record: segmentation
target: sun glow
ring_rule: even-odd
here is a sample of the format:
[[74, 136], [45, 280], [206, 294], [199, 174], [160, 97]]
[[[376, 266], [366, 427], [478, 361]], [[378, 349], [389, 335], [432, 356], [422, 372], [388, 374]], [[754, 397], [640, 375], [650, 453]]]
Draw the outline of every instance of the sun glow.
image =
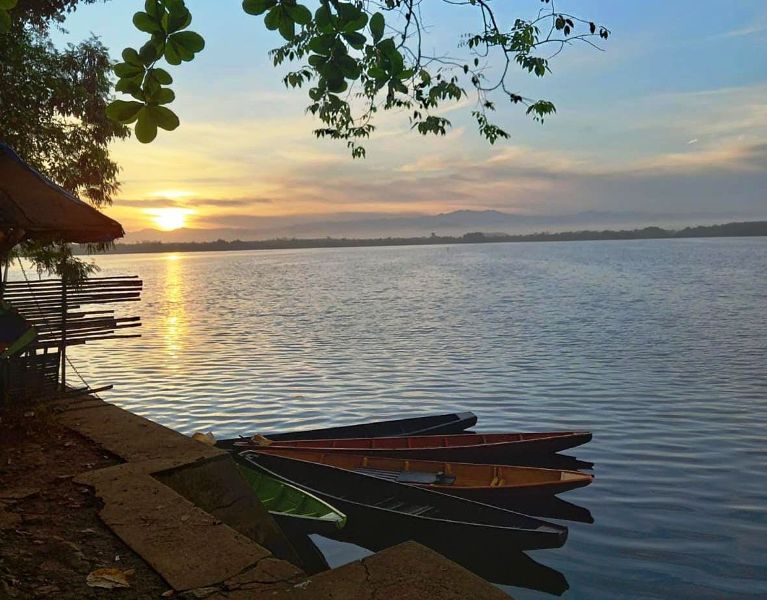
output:
[[184, 227], [188, 216], [194, 213], [193, 210], [182, 208], [160, 208], [156, 209], [147, 209], [146, 212], [150, 216], [156, 227], [163, 231], [170, 231]]

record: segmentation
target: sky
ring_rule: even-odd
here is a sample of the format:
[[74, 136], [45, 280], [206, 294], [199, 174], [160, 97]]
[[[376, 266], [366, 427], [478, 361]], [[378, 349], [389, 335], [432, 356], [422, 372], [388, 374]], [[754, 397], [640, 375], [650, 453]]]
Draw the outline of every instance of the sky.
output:
[[[306, 92], [285, 89], [280, 80], [288, 67], [273, 68], [266, 52], [280, 43], [277, 33], [266, 31], [260, 18], [243, 14], [238, 0], [186, 0], [194, 18], [191, 28], [206, 37], [206, 48], [194, 61], [171, 69], [177, 98], [172, 107], [182, 120], [179, 130], [161, 133], [152, 145], [142, 145], [134, 138], [113, 144], [113, 155], [121, 167], [122, 188], [109, 212], [131, 232], [148, 228], [261, 229], [264, 224], [489, 209], [528, 215], [566, 215], [587, 212], [631, 213], [637, 225], [669, 221], [712, 222], [767, 218], [767, 8], [765, 0], [645, 0], [641, 3], [610, 0], [559, 1], [557, 9], [595, 20], [613, 31], [602, 52], [582, 44], [570, 47], [552, 61], [553, 74], [537, 80], [519, 70], [511, 80], [524, 96], [553, 100], [558, 113], [543, 124], [535, 123], [518, 108], [499, 101], [496, 119], [512, 136], [491, 146], [479, 136], [469, 115], [474, 103], [468, 100], [446, 111], [454, 126], [445, 138], [425, 138], [409, 130], [406, 114], [388, 114], [379, 119], [364, 160], [353, 160], [341, 143], [313, 138], [317, 120], [305, 114]], [[140, 47], [145, 36], [131, 27], [131, 16], [144, 5], [140, 0], [113, 1], [79, 8], [66, 22], [57, 42], [76, 41], [95, 32], [117, 58], [124, 46]], [[427, 0], [428, 47], [438, 52], [456, 52], [460, 35], [476, 29], [475, 11]], [[504, 22], [533, 15], [541, 3], [536, 0], [495, 3]]]

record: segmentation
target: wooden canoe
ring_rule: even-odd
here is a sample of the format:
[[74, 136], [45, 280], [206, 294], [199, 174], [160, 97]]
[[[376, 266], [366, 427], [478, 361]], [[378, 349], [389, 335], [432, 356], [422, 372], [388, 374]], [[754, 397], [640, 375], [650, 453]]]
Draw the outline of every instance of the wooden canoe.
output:
[[346, 515], [321, 499], [297, 487], [254, 467], [252, 463], [238, 461], [237, 465], [243, 477], [264, 506], [281, 525], [306, 534], [311, 533], [328, 534], [343, 527], [346, 522]]
[[516, 457], [552, 453], [586, 443], [591, 439], [591, 432], [548, 432], [539, 433], [458, 434], [454, 435], [411, 436], [374, 438], [299, 440], [273, 440], [268, 438], [244, 443], [243, 446], [255, 449], [259, 447], [313, 449], [324, 453], [359, 454], [407, 459], [416, 459], [489, 464], [505, 464]]
[[[427, 435], [460, 433], [476, 424], [478, 418], [471, 412], [463, 412], [374, 422], [344, 426], [338, 426], [320, 429], [267, 434], [270, 440], [279, 441], [300, 440], [366, 438], [381, 437], [390, 437], [410, 435]], [[228, 439], [223, 439], [216, 442], [217, 446], [224, 449], [230, 449], [237, 445], [246, 444], [251, 435]]]
[[306, 490], [343, 511], [348, 517], [348, 526], [357, 529], [362, 528], [383, 539], [392, 534], [415, 540], [432, 538], [435, 534], [449, 537], [463, 544], [474, 544], [494, 546], [498, 548], [533, 549], [559, 547], [566, 541], [567, 528], [536, 519], [519, 513], [457, 497], [352, 471], [273, 454], [245, 451], [240, 456], [268, 472]]
[[421, 487], [490, 504], [503, 502], [509, 498], [537, 494], [556, 494], [588, 485], [594, 480], [592, 475], [573, 471], [487, 464], [457, 463], [411, 459], [402, 459], [354, 454], [328, 453], [307, 449], [270, 446], [258, 451], [332, 466]]

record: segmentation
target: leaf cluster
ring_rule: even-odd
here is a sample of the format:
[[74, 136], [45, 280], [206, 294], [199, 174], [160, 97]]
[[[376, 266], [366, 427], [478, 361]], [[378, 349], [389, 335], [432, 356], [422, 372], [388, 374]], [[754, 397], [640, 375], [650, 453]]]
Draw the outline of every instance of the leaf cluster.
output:
[[130, 95], [134, 100], [115, 100], [107, 107], [107, 116], [122, 124], [135, 124], [136, 138], [147, 144], [155, 139], [159, 128], [170, 131], [179, 127], [179, 118], [167, 105], [175, 101], [175, 92], [169, 87], [173, 80], [169, 72], [156, 64], [162, 60], [173, 66], [193, 60], [196, 54], [203, 50], [205, 42], [197, 32], [187, 30], [193, 18], [183, 0], [145, 0], [145, 10], [135, 13], [133, 21], [136, 28], [150, 35], [149, 39], [140, 49], [126, 48], [122, 53], [122, 61], [114, 66], [114, 72], [118, 79], [115, 90]]
[[[443, 114], [447, 104], [459, 102], [474, 94], [476, 106], [471, 111], [480, 134], [491, 143], [510, 137], [507, 131], [489, 121], [499, 97], [524, 106], [527, 114], [540, 123], [557, 111], [550, 100], [529, 98], [511, 86], [513, 67], [539, 78], [551, 73], [550, 60], [569, 45], [579, 41], [595, 46], [589, 38], [608, 39], [610, 32], [603, 26], [556, 9], [554, 0], [540, 0], [541, 7], [536, 16], [505, 23], [496, 15], [494, 0], [441, 0], [448, 6], [474, 11], [474, 31], [465, 34], [458, 45], [464, 55], [424, 53], [424, 36], [429, 27], [420, 11], [421, 0], [315, 0], [311, 7], [296, 0], [242, 0], [244, 12], [262, 19], [265, 29], [278, 33], [284, 43], [270, 52], [275, 66], [288, 62], [300, 64], [284, 76], [283, 83], [290, 88], [308, 87], [308, 111], [321, 121], [314, 135], [345, 141], [354, 158], [366, 155], [360, 142], [375, 130], [374, 117], [379, 111], [396, 110], [407, 111], [412, 129], [424, 135], [444, 135], [452, 124]], [[153, 140], [158, 128], [175, 129], [178, 119], [165, 105], [173, 101], [170, 74], [155, 64], [162, 57], [171, 66], [193, 59], [205, 44], [198, 34], [184, 31], [192, 19], [182, 0], [147, 0], [145, 11], [134, 15], [134, 26], [152, 36], [141, 50], [127, 49], [114, 71], [119, 78], [117, 90], [133, 96], [134, 100], [116, 100], [110, 107], [109, 116], [124, 124], [136, 123], [136, 136], [144, 142]]]

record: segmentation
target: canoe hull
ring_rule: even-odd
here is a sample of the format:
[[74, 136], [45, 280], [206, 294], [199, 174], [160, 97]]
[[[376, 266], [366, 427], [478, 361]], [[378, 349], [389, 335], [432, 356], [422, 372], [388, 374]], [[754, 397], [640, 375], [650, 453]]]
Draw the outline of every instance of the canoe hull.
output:
[[258, 450], [262, 454], [272, 454], [335, 467], [400, 483], [405, 483], [459, 497], [504, 507], [509, 501], [544, 498], [588, 485], [593, 481], [594, 476], [576, 471], [489, 464], [466, 463], [412, 459], [405, 460], [387, 457], [356, 454], [325, 452], [302, 448], [269, 446]]
[[[471, 437], [472, 444], [452, 442], [448, 444], [440, 444], [442, 436], [424, 437], [412, 436], [402, 437], [403, 442], [399, 442], [399, 438], [357, 439], [349, 440], [339, 439], [275, 442], [266, 448], [310, 450], [326, 453], [359, 454], [382, 457], [482, 464], [514, 465], [531, 456], [548, 455], [587, 443], [592, 438], [592, 434], [587, 432], [565, 432], [548, 434], [496, 434], [456, 435], [464, 441]], [[521, 435], [539, 436], [525, 439], [507, 439]], [[482, 442], [484, 438], [501, 441]], [[434, 446], [425, 446], [426, 443], [434, 443]], [[259, 447], [251, 444], [251, 450]], [[410, 447], [409, 441], [417, 442]]]
[[[348, 518], [346, 527], [372, 532], [383, 540], [391, 538], [393, 543], [404, 535], [406, 539], [423, 540], [437, 538], [460, 540], [461, 544], [493, 545], [518, 549], [534, 549], [560, 547], [566, 541], [567, 528], [503, 509], [408, 485], [393, 482], [333, 467], [276, 455], [246, 452], [241, 455], [274, 476], [281, 477], [289, 483], [303, 488], [346, 514]], [[421, 512], [410, 512], [413, 506], [428, 509]], [[376, 501], [385, 499], [385, 503]]]
[[[268, 434], [269, 439], [275, 441], [310, 440], [334, 438], [339, 439], [386, 437], [414, 435], [442, 435], [462, 433], [477, 423], [477, 416], [470, 412], [457, 413], [381, 421], [345, 426], [341, 426], [310, 430]], [[236, 443], [241, 442], [252, 434], [243, 438], [235, 438], [219, 440], [216, 444], [219, 448], [228, 449], [235, 447]]]

